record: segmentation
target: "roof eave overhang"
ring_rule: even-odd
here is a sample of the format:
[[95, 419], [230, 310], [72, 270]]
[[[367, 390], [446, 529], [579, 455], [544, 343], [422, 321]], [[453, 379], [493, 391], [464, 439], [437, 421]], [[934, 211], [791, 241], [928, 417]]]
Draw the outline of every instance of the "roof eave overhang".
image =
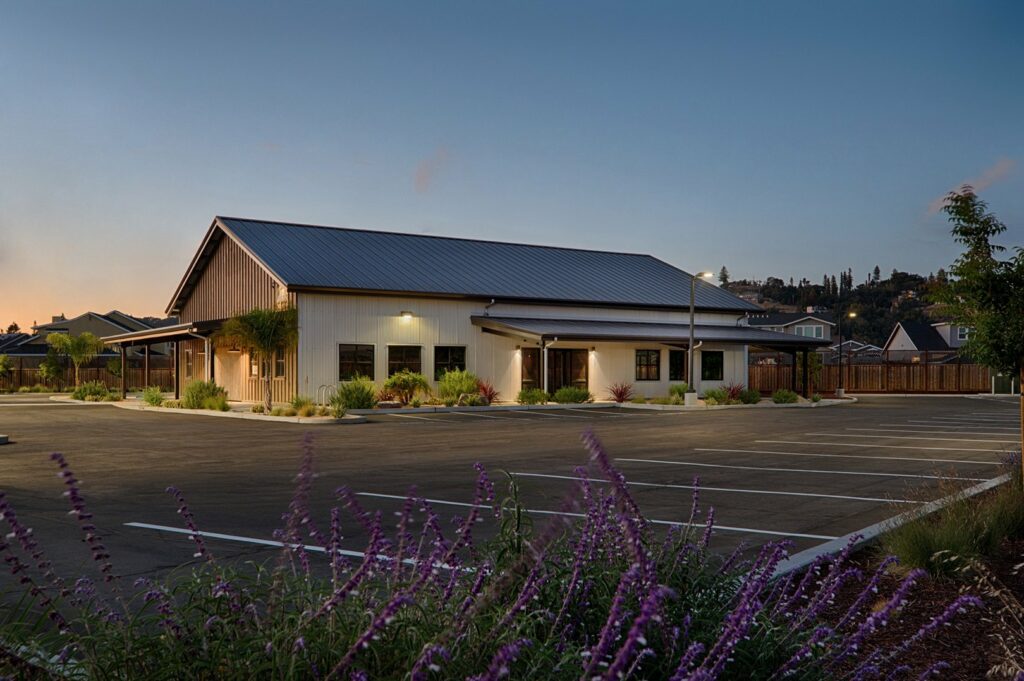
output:
[[[593, 308], [621, 308], [678, 311], [689, 309], [687, 304], [674, 305], [660, 305], [621, 301], [588, 301], [565, 299], [499, 296], [482, 293], [478, 294], [467, 294], [443, 292], [406, 291], [398, 290], [359, 288], [327, 287], [304, 284], [292, 284], [287, 287], [290, 292], [356, 295], [367, 295], [432, 299], [466, 300], [500, 304], [529, 304], [584, 307]], [[728, 314], [741, 317], [755, 311], [751, 309], [707, 307], [695, 307], [695, 312]]]
[[101, 341], [106, 345], [123, 344], [147, 344], [169, 342], [199, 337], [207, 337], [214, 331], [220, 327], [220, 321], [212, 321], [197, 323], [187, 323], [132, 332], [103, 337]]

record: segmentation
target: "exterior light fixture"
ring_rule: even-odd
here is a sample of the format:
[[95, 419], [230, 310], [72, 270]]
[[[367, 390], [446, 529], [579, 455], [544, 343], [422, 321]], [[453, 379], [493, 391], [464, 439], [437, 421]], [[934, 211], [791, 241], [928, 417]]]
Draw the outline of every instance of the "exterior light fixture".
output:
[[400, 317], [404, 320], [411, 320], [414, 316], [412, 311], [404, 310], [400, 312]]

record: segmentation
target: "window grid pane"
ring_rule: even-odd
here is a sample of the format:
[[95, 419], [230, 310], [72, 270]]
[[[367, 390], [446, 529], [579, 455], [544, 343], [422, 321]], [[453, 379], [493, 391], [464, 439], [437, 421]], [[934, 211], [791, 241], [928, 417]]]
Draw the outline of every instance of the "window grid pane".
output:
[[421, 363], [421, 346], [388, 346], [388, 377], [405, 369], [415, 373], [420, 373], [422, 368]]
[[701, 354], [701, 379], [708, 381], [719, 381], [724, 380], [724, 351], [703, 351]]
[[439, 380], [447, 371], [462, 370], [466, 370], [466, 348], [463, 346], [435, 346], [434, 353], [434, 376], [435, 380]]
[[636, 363], [636, 380], [655, 381], [660, 380], [660, 350], [643, 350], [639, 349], [635, 351]]
[[374, 346], [365, 344], [339, 344], [339, 380], [344, 381], [351, 380], [357, 376], [364, 376], [374, 380]]

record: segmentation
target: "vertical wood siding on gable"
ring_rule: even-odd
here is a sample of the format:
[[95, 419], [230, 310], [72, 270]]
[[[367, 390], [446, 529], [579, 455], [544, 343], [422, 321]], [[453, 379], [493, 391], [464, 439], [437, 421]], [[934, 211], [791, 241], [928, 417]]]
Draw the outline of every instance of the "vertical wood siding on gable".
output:
[[[181, 313], [181, 321], [188, 322], [222, 320], [256, 308], [275, 307], [279, 301], [296, 305], [296, 296], [280, 289], [273, 278], [233, 240], [225, 235], [217, 247]], [[191, 380], [205, 379], [205, 366], [198, 361], [203, 350], [203, 340], [180, 342], [181, 353], [179, 357], [183, 386]], [[293, 349], [286, 354], [286, 369], [284, 378], [271, 379], [273, 402], [287, 402], [296, 394], [297, 350]], [[248, 364], [244, 361], [241, 365], [244, 374], [242, 395], [229, 395], [230, 400], [263, 401], [263, 382], [248, 376]], [[196, 361], [192, 379], [185, 378], [184, 348], [191, 348]], [[221, 382], [216, 374], [221, 367], [214, 361], [215, 382]], [[226, 352], [226, 348], [217, 348], [213, 355]]]

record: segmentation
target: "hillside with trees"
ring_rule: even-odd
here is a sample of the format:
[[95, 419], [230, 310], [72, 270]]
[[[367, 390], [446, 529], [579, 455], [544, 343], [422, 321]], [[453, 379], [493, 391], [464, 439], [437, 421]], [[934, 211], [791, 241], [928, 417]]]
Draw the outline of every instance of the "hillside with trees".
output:
[[723, 266], [719, 276], [719, 283], [729, 291], [762, 306], [768, 311], [798, 311], [813, 307], [834, 312], [838, 303], [844, 313], [849, 309], [858, 313], [855, 319], [844, 322], [843, 333], [845, 338], [853, 337], [860, 341], [882, 346], [897, 322], [903, 320], [937, 321], [941, 319], [941, 307], [934, 303], [934, 296], [946, 281], [947, 275], [943, 268], [926, 276], [894, 270], [885, 279], [877, 265], [862, 282], [855, 284], [853, 270], [823, 276], [819, 282], [813, 282], [805, 278], [798, 281], [769, 277], [763, 281], [751, 280], [730, 280], [727, 268]]

